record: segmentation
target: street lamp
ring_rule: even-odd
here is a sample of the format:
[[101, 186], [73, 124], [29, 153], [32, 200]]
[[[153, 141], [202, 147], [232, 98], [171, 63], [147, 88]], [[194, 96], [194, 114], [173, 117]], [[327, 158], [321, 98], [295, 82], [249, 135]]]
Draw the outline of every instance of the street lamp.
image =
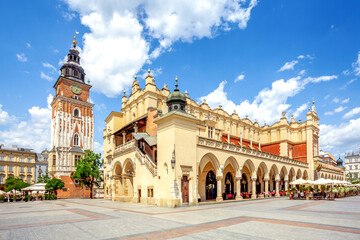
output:
[[172, 169], [176, 168], [175, 167], [175, 147], [172, 154], [171, 165]]

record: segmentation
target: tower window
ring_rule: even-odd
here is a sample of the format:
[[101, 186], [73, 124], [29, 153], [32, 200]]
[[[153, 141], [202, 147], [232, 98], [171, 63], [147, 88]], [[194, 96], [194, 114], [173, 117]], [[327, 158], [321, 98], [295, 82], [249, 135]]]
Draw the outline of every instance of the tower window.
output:
[[74, 70], [74, 76], [78, 76], [78, 71], [76, 70]]
[[65, 73], [67, 76], [69, 73], [69, 69], [66, 68]]
[[53, 160], [52, 158], [53, 162], [53, 166], [57, 165], [56, 164], [56, 155], [53, 155]]
[[78, 100], [78, 96], [76, 95], [74, 95], [74, 99]]
[[[73, 117], [79, 117], [80, 115], [79, 109], [75, 108], [77, 109], [74, 109], [73, 115], [75, 116]], [[76, 95], [74, 97], [78, 97]], [[75, 98], [75, 99], [76, 99], [77, 98]]]
[[73, 145], [75, 146], [79, 146], [79, 138], [78, 134], [75, 134], [74, 136]]
[[75, 167], [80, 160], [81, 160], [81, 156], [79, 155], [75, 155], [74, 159], [75, 157], [74, 161], [75, 165]]

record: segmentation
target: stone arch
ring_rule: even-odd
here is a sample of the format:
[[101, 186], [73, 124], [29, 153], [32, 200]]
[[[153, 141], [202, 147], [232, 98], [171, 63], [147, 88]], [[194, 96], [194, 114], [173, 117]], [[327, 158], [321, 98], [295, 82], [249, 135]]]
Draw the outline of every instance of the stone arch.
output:
[[222, 191], [221, 192], [228, 194], [230, 193], [233, 194], [235, 193], [235, 181], [237, 174], [239, 171], [239, 166], [236, 160], [233, 156], [231, 156], [225, 161], [223, 171], [222, 187]]
[[308, 174], [306, 170], [304, 170], [303, 175], [303, 177], [302, 178], [306, 180], [308, 180]]
[[302, 177], [302, 174], [301, 169], [298, 169], [296, 176], [296, 179], [298, 179]]
[[[201, 174], [203, 171], [205, 166], [210, 162], [213, 167], [214, 167], [215, 171], [219, 169], [220, 168], [220, 164], [217, 157], [214, 154], [210, 153], [206, 153], [201, 159], [199, 164], [200, 172]], [[216, 172], [215, 173], [216, 175]]]
[[217, 175], [219, 172], [220, 168], [220, 164], [217, 158], [214, 154], [210, 153], [206, 153], [201, 159], [199, 164], [198, 187], [198, 192], [200, 196], [201, 201], [212, 200], [213, 200], [217, 197], [217, 183], [216, 179]]
[[130, 174], [134, 174], [135, 172], [135, 166], [133, 162], [130, 158], [127, 158], [124, 162], [123, 167], [124, 165], [123, 170], [124, 171], [123, 174], [127, 175], [128, 173], [127, 169], [128, 170], [130, 171]]
[[123, 173], [124, 183], [124, 196], [127, 196], [127, 201], [132, 201], [132, 200], [134, 196], [134, 180], [133, 178], [135, 174], [135, 166], [133, 162], [130, 158], [127, 158], [124, 162], [123, 167], [124, 175]]
[[242, 185], [242, 192], [246, 190], [248, 192], [252, 192], [252, 184], [251, 186], [252, 179], [251, 181], [252, 176], [255, 172], [255, 166], [253, 162], [249, 159], [247, 159], [244, 163], [242, 169], [242, 181], [243, 183], [245, 179], [246, 183]]
[[284, 190], [284, 191], [288, 189], [285, 189], [285, 180], [286, 182], [289, 178], [288, 175], [288, 171], [286, 167], [284, 166], [283, 166], [280, 171], [280, 180], [279, 187], [280, 185], [280, 190]]
[[296, 178], [295, 171], [293, 167], [291, 167], [289, 171], [289, 181], [291, 182], [295, 180]]
[[257, 170], [257, 179], [258, 181], [256, 183], [256, 192], [259, 193], [263, 192], [267, 192], [268, 190], [265, 189], [265, 178], [268, 178], [268, 169], [267, 165], [263, 162], [262, 162], [258, 165]]
[[229, 156], [231, 157], [228, 157], [224, 164], [224, 169], [230, 164], [235, 171], [235, 172], [239, 171], [240, 167], [239, 169], [239, 165], [235, 158], [233, 156]]
[[118, 161], [117, 160], [113, 166], [113, 175], [116, 176], [121, 176], [123, 169], [122, 164], [121, 166], [121, 162]]
[[276, 185], [276, 181], [279, 175], [279, 171], [277, 166], [274, 164], [273, 164], [270, 169], [269, 174], [269, 185], [270, 191], [275, 191]]

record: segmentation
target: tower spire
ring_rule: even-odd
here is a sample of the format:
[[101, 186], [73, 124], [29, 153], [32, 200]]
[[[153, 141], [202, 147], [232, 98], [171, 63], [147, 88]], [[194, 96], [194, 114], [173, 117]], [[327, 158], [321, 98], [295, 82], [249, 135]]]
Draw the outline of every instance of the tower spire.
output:
[[75, 31], [74, 40], [72, 42], [74, 48], [76, 48], [77, 44], [76, 37], [77, 34], [79, 34], [79, 32]]

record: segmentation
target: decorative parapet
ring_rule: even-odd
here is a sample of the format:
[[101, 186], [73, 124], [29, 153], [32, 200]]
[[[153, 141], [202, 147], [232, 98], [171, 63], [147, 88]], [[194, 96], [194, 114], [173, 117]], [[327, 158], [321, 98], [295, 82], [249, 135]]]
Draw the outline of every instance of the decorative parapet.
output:
[[314, 162], [316, 167], [319, 171], [321, 170], [333, 173], [340, 174], [338, 173], [342, 174], [346, 171], [345, 170], [344, 168], [340, 168], [332, 166], [328, 164], [322, 162], [317, 159], [316, 158]]
[[230, 144], [220, 141], [212, 139], [210, 139], [198, 136], [197, 139], [197, 143], [198, 145], [222, 150], [229, 151], [250, 156], [264, 158], [273, 161], [282, 162], [280, 163], [285, 163], [302, 167], [308, 167], [308, 163], [301, 162], [287, 157], [284, 157], [269, 153], [253, 149], [247, 148], [243, 146], [233, 145], [235, 144]]
[[132, 150], [136, 147], [136, 143], [135, 140], [136, 139], [132, 140], [124, 144], [117, 146], [115, 150], [114, 155], [115, 156], [121, 155], [128, 152]]

